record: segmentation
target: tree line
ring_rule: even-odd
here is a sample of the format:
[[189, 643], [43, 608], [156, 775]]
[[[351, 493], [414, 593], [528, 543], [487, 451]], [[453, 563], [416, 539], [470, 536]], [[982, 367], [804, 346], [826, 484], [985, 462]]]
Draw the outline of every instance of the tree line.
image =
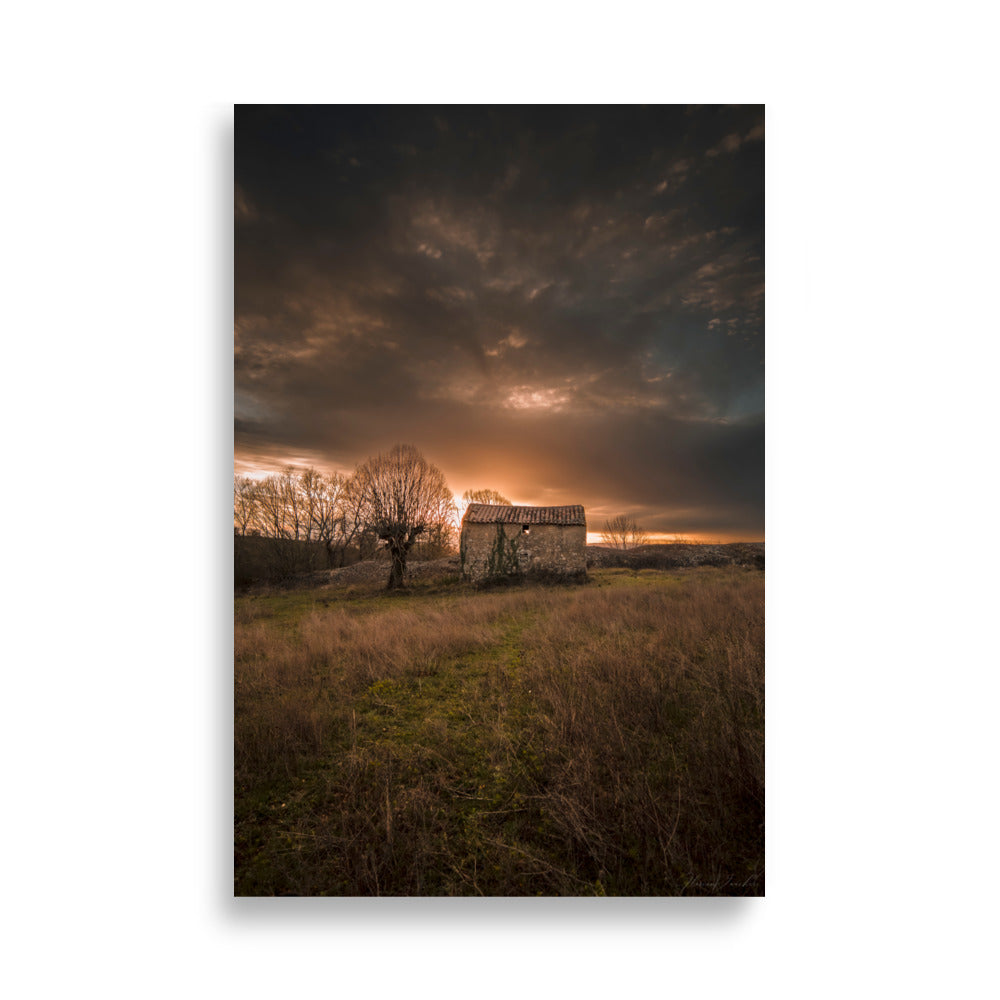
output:
[[[291, 467], [261, 480], [239, 475], [234, 478], [234, 533], [239, 536], [255, 536], [287, 543], [315, 543], [325, 548], [329, 566], [344, 566], [349, 549], [355, 548], [361, 558], [371, 558], [381, 544], [387, 550], [390, 562], [388, 590], [402, 587], [407, 557], [418, 542], [439, 555], [454, 549], [459, 509], [442, 472], [411, 445], [396, 445], [386, 453], [381, 453], [358, 465], [352, 474], [323, 474], [314, 468], [298, 469]], [[621, 515], [605, 522], [605, 543], [625, 550], [644, 544], [648, 537], [631, 516]], [[510, 499], [493, 489], [467, 490], [462, 498], [463, 508], [472, 502], [511, 505]]]
[[[234, 531], [237, 536], [271, 539], [285, 548], [296, 543], [320, 544], [326, 551], [328, 566], [344, 566], [349, 551], [355, 551], [361, 559], [373, 557], [380, 546], [387, 550], [390, 562], [389, 589], [401, 588], [407, 559], [414, 545], [422, 545], [428, 553], [444, 554], [455, 549], [459, 508], [442, 472], [411, 445], [398, 445], [359, 464], [352, 474], [323, 474], [313, 468], [299, 469], [292, 467], [262, 479], [240, 476], [234, 477]], [[495, 489], [467, 490], [462, 499], [462, 509], [470, 502], [512, 503]]]
[[299, 469], [290, 466], [261, 480], [239, 475], [234, 477], [234, 534], [321, 544], [328, 550], [331, 565], [343, 565], [347, 551], [353, 547], [364, 557], [373, 555], [381, 540], [389, 548], [417, 541], [444, 551], [454, 544], [456, 505], [442, 474], [410, 446], [400, 445], [359, 465], [351, 475], [334, 472], [326, 475], [313, 468]]

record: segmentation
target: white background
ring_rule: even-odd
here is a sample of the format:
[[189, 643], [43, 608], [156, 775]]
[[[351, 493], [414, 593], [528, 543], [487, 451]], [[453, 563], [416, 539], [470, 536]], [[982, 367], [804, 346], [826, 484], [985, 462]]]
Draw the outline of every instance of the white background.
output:
[[[979, 996], [995, 990], [996, 698], [997, 162], [993, 34], [978, 3], [938, 7], [850, 2], [834, 6], [718, 3], [683, 11], [641, 4], [417, 4], [346, 9], [330, 4], [180, 4], [158, 7], [121, 3], [25, 5], [6, 12], [3, 45], [3, 350], [5, 621], [3, 688], [5, 975], [13, 996], [473, 995], [478, 996]], [[231, 752], [232, 106], [234, 102], [767, 103], [768, 864], [766, 900], [231, 900]]]

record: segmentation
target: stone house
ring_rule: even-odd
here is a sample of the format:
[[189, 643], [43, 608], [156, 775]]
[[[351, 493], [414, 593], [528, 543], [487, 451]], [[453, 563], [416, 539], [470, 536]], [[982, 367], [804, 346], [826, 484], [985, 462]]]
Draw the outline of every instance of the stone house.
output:
[[466, 510], [461, 527], [460, 550], [463, 577], [476, 582], [513, 576], [580, 577], [586, 573], [586, 522], [583, 505], [539, 507], [493, 505], [473, 503]]

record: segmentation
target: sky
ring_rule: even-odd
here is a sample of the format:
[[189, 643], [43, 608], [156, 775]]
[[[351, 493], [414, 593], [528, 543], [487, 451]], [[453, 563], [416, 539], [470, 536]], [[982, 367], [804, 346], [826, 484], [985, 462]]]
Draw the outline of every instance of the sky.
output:
[[237, 106], [235, 118], [235, 471], [258, 476], [291, 464], [345, 472], [397, 443], [413, 444], [444, 473], [453, 492], [493, 487], [521, 505], [584, 504], [592, 534], [617, 513], [631, 514], [653, 536], [762, 540], [764, 520], [764, 106]]

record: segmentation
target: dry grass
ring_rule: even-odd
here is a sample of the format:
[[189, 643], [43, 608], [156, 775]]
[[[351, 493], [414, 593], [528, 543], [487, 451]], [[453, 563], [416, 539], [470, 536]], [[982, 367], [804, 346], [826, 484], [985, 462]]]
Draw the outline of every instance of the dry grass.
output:
[[743, 569], [700, 569], [663, 572], [598, 571], [590, 585], [473, 592], [455, 584], [393, 600], [354, 590], [320, 590], [238, 600], [236, 635], [236, 889], [239, 894], [359, 895], [514, 894], [760, 894], [763, 888], [763, 573]]
[[550, 763], [543, 795], [546, 815], [564, 838], [578, 868], [596, 877], [610, 892], [657, 893], [669, 882], [718, 880], [718, 875], [754, 881], [761, 859], [763, 803], [763, 610], [760, 578], [744, 575], [694, 579], [675, 592], [614, 590], [582, 594], [558, 618], [527, 633], [524, 681], [538, 701], [536, 721]]

